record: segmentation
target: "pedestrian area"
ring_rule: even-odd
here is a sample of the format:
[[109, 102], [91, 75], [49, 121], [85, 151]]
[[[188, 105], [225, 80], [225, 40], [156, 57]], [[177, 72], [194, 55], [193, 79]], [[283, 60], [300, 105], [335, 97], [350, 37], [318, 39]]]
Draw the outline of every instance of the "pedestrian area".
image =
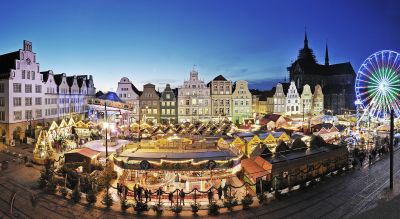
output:
[[[345, 218], [365, 216], [361, 218], [369, 218], [372, 214], [364, 213], [378, 206], [378, 209], [385, 209], [380, 206], [387, 206], [399, 199], [400, 189], [400, 162], [395, 162], [394, 170], [395, 178], [395, 187], [393, 191], [387, 189], [389, 182], [389, 160], [387, 155], [370, 166], [365, 165], [359, 170], [352, 170], [341, 175], [329, 177], [317, 184], [304, 190], [294, 191], [277, 200], [270, 197], [268, 203], [263, 206], [258, 206], [258, 200], [254, 201], [253, 208], [246, 210], [242, 210], [242, 206], [236, 206], [231, 214], [225, 208], [221, 209], [218, 218], [337, 218]], [[113, 218], [134, 217], [135, 212], [130, 207], [125, 215], [121, 215], [119, 203], [115, 202], [110, 210], [105, 210], [99, 199], [95, 206], [90, 208], [86, 206], [85, 201], [75, 204], [58, 196], [40, 195], [39, 190], [31, 189], [35, 186], [41, 167], [26, 167], [16, 162], [11, 162], [9, 169], [0, 172], [0, 214], [0, 218], [9, 218], [13, 217], [24, 218]], [[207, 201], [201, 201], [201, 209], [197, 217], [207, 217]], [[192, 217], [189, 204], [185, 204], [184, 209], [179, 217]], [[393, 216], [397, 211], [392, 210], [393, 214], [386, 212], [382, 218], [399, 218]], [[164, 211], [163, 216], [176, 217], [174, 213], [170, 211]], [[397, 150], [394, 156], [395, 161], [400, 160], [400, 154]], [[10, 207], [14, 193], [15, 196], [12, 213]], [[155, 211], [149, 210], [145, 215], [155, 215]], [[168, 209], [168, 200], [164, 200], [165, 208]], [[32, 199], [35, 200], [36, 206], [32, 205]]]

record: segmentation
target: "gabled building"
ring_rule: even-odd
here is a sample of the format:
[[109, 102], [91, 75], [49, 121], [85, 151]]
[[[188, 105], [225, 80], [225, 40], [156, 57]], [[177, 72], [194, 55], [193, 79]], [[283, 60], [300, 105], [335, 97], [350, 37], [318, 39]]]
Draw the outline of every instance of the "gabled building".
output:
[[244, 80], [240, 80], [236, 81], [234, 86], [234, 90], [232, 94], [232, 99], [233, 103], [232, 110], [232, 121], [235, 123], [243, 123], [245, 119], [252, 118], [252, 95], [249, 90], [248, 86], [248, 82]]
[[303, 91], [301, 95], [300, 102], [301, 113], [305, 115], [309, 115], [311, 113], [311, 109], [313, 104], [313, 95], [311, 91], [310, 86], [307, 84], [306, 83], [303, 87]]
[[185, 80], [183, 85], [178, 88], [178, 118], [179, 122], [191, 121], [206, 121], [210, 120], [211, 116], [211, 101], [210, 90], [203, 81], [198, 78], [198, 73], [194, 68], [190, 73], [190, 80]]
[[160, 118], [161, 123], [167, 124], [172, 123], [172, 124], [177, 123], [178, 117], [178, 108], [177, 99], [173, 91], [170, 86], [170, 84], [167, 84], [165, 89], [164, 90], [161, 94], [160, 103], [160, 107], [161, 111]]
[[139, 99], [140, 101], [140, 115], [139, 115], [141, 122], [148, 121], [150, 121], [154, 123], [160, 122], [160, 97], [158, 93], [157, 93], [155, 89], [155, 85], [149, 83], [144, 85], [142, 94], [141, 94]]
[[120, 99], [126, 102], [134, 104], [133, 105], [132, 116], [131, 115], [132, 121], [129, 122], [134, 122], [139, 120], [139, 98], [141, 94], [141, 93], [133, 84], [127, 77], [122, 77], [118, 83], [117, 92], [117, 93]]
[[231, 99], [232, 91], [232, 82], [228, 80], [224, 77], [222, 75], [218, 75], [220, 76], [215, 77], [212, 81], [208, 83], [208, 85], [210, 89], [211, 97], [211, 101], [212, 117], [215, 121], [224, 117], [230, 119], [232, 118], [232, 103]]
[[293, 115], [300, 114], [300, 99], [295, 83], [292, 81], [290, 84], [287, 94], [286, 99], [286, 115]]
[[283, 87], [281, 83], [278, 83], [276, 87], [275, 93], [272, 98], [268, 98], [267, 102], [268, 102], [270, 106], [272, 102], [273, 105], [274, 106], [269, 108], [273, 108], [272, 111], [272, 113], [277, 114], [284, 114], [286, 111], [286, 96], [284, 92]]
[[94, 95], [95, 89], [91, 75], [87, 94], [80, 92], [79, 82], [77, 80], [78, 76], [73, 76], [68, 83], [66, 74], [54, 74], [51, 70], [40, 72], [40, 66], [37, 60], [36, 53], [33, 52], [31, 42], [23, 40], [23, 49], [2, 55], [0, 55], [0, 135], [7, 144], [13, 139], [19, 140], [26, 137], [26, 129], [30, 129], [29, 136], [34, 137], [33, 127], [37, 125], [42, 125], [62, 116], [85, 116], [85, 111], [84, 96]]
[[317, 84], [315, 87], [315, 90], [313, 95], [312, 104], [312, 115], [319, 115], [323, 114], [324, 110], [324, 95], [322, 91], [321, 86]]

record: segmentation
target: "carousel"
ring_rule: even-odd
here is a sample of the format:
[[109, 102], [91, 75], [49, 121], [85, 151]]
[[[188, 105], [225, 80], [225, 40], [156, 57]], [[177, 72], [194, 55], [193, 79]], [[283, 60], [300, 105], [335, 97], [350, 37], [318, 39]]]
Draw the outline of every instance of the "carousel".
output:
[[236, 176], [235, 174], [241, 169], [240, 162], [242, 155], [233, 150], [227, 145], [226, 147], [218, 146], [217, 141], [205, 138], [196, 140], [174, 135], [156, 140], [142, 140], [140, 146], [136, 148], [128, 149], [119, 154], [113, 154], [114, 168], [118, 173], [120, 183], [132, 188], [137, 185], [151, 189], [157, 189], [161, 188], [165, 191], [171, 191], [182, 188], [189, 191], [195, 188], [201, 191], [206, 191], [213, 186], [224, 186], [227, 181]]

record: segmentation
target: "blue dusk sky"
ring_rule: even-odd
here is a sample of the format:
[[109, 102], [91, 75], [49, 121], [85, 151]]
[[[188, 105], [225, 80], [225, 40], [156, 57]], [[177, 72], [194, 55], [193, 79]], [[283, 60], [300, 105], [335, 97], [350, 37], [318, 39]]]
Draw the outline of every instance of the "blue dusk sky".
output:
[[52, 69], [55, 73], [80, 74], [93, 74], [97, 89], [105, 91], [116, 88], [120, 78], [127, 75], [140, 90], [145, 83], [155, 83], [161, 91], [167, 82], [175, 87], [182, 84], [195, 64], [200, 76], [206, 83], [216, 76], [220, 74], [233, 81], [240, 79], [248, 80], [252, 88], [269, 89], [287, 76], [286, 67], [298, 56], [298, 50], [303, 46], [304, 32], [306, 26], [310, 46], [314, 51], [318, 61], [324, 63], [325, 43], [329, 43], [330, 63], [351, 62], [356, 72], [363, 60], [374, 52], [383, 49], [400, 50], [400, 1], [390, 0], [371, 1], [367, 0], [310, 0], [294, 1], [290, 0], [262, 1], [248, 0], [244, 1], [224, 0], [145, 0], [141, 1], [127, 0], [107, 0], [29, 1], [13, 0], [1, 2], [0, 29], [0, 54], [15, 51], [21, 48], [23, 39], [32, 41], [41, 71]]

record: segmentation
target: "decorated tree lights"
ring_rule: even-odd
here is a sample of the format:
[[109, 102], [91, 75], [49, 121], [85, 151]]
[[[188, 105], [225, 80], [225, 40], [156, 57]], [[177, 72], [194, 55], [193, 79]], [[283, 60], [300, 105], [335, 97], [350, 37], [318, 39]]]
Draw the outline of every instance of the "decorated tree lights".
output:
[[54, 151], [53, 147], [52, 149], [51, 141], [46, 130], [41, 130], [39, 134], [38, 139], [36, 143], [35, 148], [33, 152], [33, 161], [38, 164], [44, 164], [46, 159], [53, 159]]
[[[374, 119], [380, 120], [384, 120], [388, 118], [392, 109], [394, 110], [396, 118], [400, 116], [400, 102], [399, 98], [400, 92], [400, 54], [396, 52], [388, 50], [382, 50], [371, 55], [364, 61], [357, 73], [355, 85], [355, 89], [357, 101], [364, 110], [363, 114], [359, 117], [360, 121], [368, 115]], [[360, 124], [358, 120], [356, 124]]]

